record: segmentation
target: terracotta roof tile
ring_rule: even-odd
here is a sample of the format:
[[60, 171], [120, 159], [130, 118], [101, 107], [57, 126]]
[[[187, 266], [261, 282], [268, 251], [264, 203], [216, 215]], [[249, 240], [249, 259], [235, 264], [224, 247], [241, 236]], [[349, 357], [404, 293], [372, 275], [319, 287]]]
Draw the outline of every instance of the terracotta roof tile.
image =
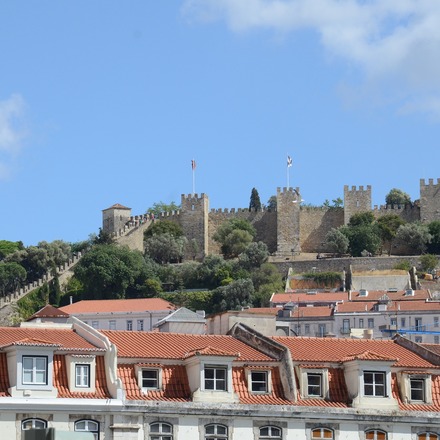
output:
[[53, 384], [58, 390], [58, 397], [64, 398], [109, 399], [111, 396], [107, 388], [105, 370], [104, 356], [96, 356], [96, 375], [95, 392], [92, 393], [88, 392], [71, 392], [68, 385], [66, 359], [64, 355], [54, 355], [53, 366], [54, 364]]
[[0, 348], [15, 344], [18, 345], [55, 345], [59, 346], [59, 349], [82, 350], [100, 350], [71, 329], [50, 328], [22, 327], [4, 327], [0, 329]]
[[276, 293], [272, 295], [270, 302], [274, 304], [284, 304], [289, 302], [298, 303], [312, 303], [316, 302], [327, 303], [333, 303], [341, 301], [348, 301], [348, 292], [318, 292], [314, 294], [290, 292], [287, 293]]
[[60, 308], [60, 310], [71, 315], [83, 313], [109, 313], [141, 311], [175, 310], [175, 306], [169, 302], [159, 298], [141, 298], [137, 299], [126, 299], [104, 300], [83, 300]]
[[351, 292], [351, 301], [376, 301], [380, 299], [383, 295], [387, 295], [392, 301], [406, 301], [425, 300], [430, 298], [429, 291], [426, 289], [422, 290], [414, 290], [414, 296], [405, 296], [405, 290], [400, 290], [396, 292], [393, 292], [382, 290], [377, 291], [373, 290], [368, 290], [368, 296], [360, 296], [359, 292]]
[[104, 330], [100, 332], [108, 337], [110, 341], [118, 347], [118, 358], [127, 358], [134, 357], [140, 359], [172, 359], [181, 360], [185, 358], [186, 353], [195, 350], [199, 350], [210, 347], [213, 347], [218, 350], [229, 353], [239, 354], [238, 361], [264, 361], [269, 362], [274, 360], [266, 355], [233, 337], [228, 335], [203, 335], [149, 332], [119, 331], [112, 331]]
[[290, 350], [293, 361], [301, 363], [310, 362], [320, 362], [339, 363], [346, 358], [364, 352], [373, 352], [381, 356], [398, 359], [393, 366], [416, 368], [438, 368], [415, 353], [399, 345], [392, 340], [373, 340], [341, 338], [316, 338], [294, 337], [285, 337], [279, 336], [272, 338], [276, 341], [287, 346]]
[[[189, 388], [188, 379], [186, 369], [183, 365], [166, 365], [162, 366], [162, 390], [150, 390], [146, 393], [142, 392], [138, 385], [134, 364], [118, 364], [118, 374], [124, 385], [127, 400], [160, 400], [185, 401], [190, 401], [191, 394]], [[158, 364], [144, 364], [142, 366], [154, 368]]]
[[203, 355], [201, 356], [214, 356], [235, 357], [239, 357], [241, 353], [226, 352], [228, 351], [221, 350], [210, 346], [206, 346], [208, 347], [199, 348], [188, 351], [184, 356], [185, 359], [190, 357]]
[[27, 321], [29, 321], [33, 320], [37, 318], [66, 318], [70, 315], [51, 305], [47, 305], [32, 315]]
[[103, 210], [104, 211], [106, 211], [112, 209], [120, 209], [131, 210], [131, 208], [126, 207], [118, 203], [115, 204], [110, 207]]
[[[289, 404], [293, 403], [285, 398], [281, 383], [279, 371], [278, 367], [270, 368], [272, 381], [272, 392], [267, 394], [253, 393], [249, 391], [244, 367], [233, 367], [233, 384], [234, 390], [239, 396], [240, 403], [247, 404], [283, 405]], [[270, 369], [266, 367], [266, 371]]]
[[341, 359], [341, 362], [346, 362], [354, 360], [359, 360], [380, 361], [385, 361], [396, 362], [399, 360], [396, 358], [385, 355], [381, 355], [377, 353], [370, 351], [366, 351], [358, 354], [353, 354]]

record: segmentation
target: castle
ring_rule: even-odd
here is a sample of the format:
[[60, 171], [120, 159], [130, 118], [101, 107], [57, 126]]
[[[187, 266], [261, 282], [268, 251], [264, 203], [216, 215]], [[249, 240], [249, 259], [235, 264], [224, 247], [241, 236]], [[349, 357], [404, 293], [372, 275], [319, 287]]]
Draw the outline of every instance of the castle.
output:
[[[302, 252], [313, 253], [322, 251], [322, 245], [329, 230], [347, 224], [354, 213], [372, 211], [376, 218], [390, 214], [396, 214], [407, 222], [419, 221], [427, 223], [440, 219], [440, 179], [427, 181], [420, 179], [420, 199], [418, 203], [402, 206], [372, 206], [371, 186], [344, 187], [344, 208], [301, 206], [301, 198], [299, 188], [278, 188], [276, 196], [277, 202], [277, 210], [264, 209], [257, 211], [246, 209], [209, 209], [209, 197], [205, 194], [181, 195], [181, 207], [179, 211], [163, 213], [160, 218], [175, 222], [181, 226], [188, 241], [185, 259], [202, 259], [205, 255], [221, 253], [219, 245], [213, 238], [218, 227], [227, 220], [237, 218], [247, 220], [253, 225], [257, 232], [256, 240], [266, 243], [270, 253], [282, 257], [291, 256]], [[151, 221], [148, 215], [132, 216], [131, 209], [118, 204], [103, 210], [103, 231], [117, 236], [119, 242], [135, 249], [143, 250], [143, 232], [149, 225]]]

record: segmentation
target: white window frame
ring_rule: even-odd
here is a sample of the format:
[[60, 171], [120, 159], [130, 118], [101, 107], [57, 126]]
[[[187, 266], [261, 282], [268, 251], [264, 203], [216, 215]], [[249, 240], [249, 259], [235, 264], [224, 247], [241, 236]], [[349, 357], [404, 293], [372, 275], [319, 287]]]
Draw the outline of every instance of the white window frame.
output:
[[[162, 381], [162, 369], [158, 368], [138, 367], [138, 383], [140, 388], [147, 391], [150, 390], [159, 390], [163, 387], [161, 387]], [[157, 386], [152, 387], [150, 386], [144, 386], [144, 380], [143, 373], [145, 372], [153, 372], [156, 374], [156, 378]], [[155, 379], [151, 379], [149, 380], [153, 380]]]
[[[47, 421], [43, 419], [35, 418], [27, 418], [22, 421], [21, 426], [21, 430], [23, 431], [33, 429], [46, 429], [47, 427]], [[26, 426], [30, 421], [31, 425], [32, 426]]]
[[137, 331], [144, 331], [144, 320], [142, 319], [137, 319]]
[[[33, 355], [22, 355], [22, 384], [25, 386], [47, 386], [49, 377], [48, 376], [49, 361], [47, 356]], [[32, 367], [25, 367], [25, 364], [29, 359], [32, 360]], [[43, 373], [44, 377], [44, 381], [37, 380], [37, 375]], [[37, 365], [37, 361], [41, 361], [42, 359], [44, 362], [44, 369]], [[32, 374], [30, 380], [25, 379], [25, 374], [30, 374], [28, 373]]]
[[[219, 365], [205, 364], [203, 370], [203, 389], [207, 391], [220, 392], [228, 392], [229, 381], [228, 380], [228, 367], [225, 365]], [[213, 377], [206, 377], [208, 370], [214, 372]], [[224, 377], [218, 377], [219, 371], [224, 372]], [[208, 381], [211, 383], [212, 382], [213, 387], [211, 388], [206, 386]], [[219, 385], [223, 384], [223, 386]]]
[[[149, 424], [149, 440], [172, 440], [173, 438], [173, 425], [170, 424], [165, 422], [154, 422]], [[158, 427], [158, 431], [152, 431], [152, 426], [156, 426]], [[170, 429], [167, 431], [162, 428], [166, 427]]]
[[[316, 428], [312, 428], [310, 433], [311, 437], [312, 440], [326, 440], [328, 439], [333, 440], [334, 438], [334, 430], [330, 428], [326, 427], [320, 427]], [[332, 436], [333, 437], [325, 437], [324, 431], [325, 432], [330, 432]], [[314, 433], [318, 433], [319, 430], [319, 436], [314, 436]]]
[[77, 363], [76, 365], [75, 363], [75, 387], [78, 388], [90, 388], [90, 381], [91, 377], [90, 372], [91, 372], [91, 368], [90, 364], [86, 363], [88, 364]]
[[[301, 397], [307, 399], [322, 399], [327, 397], [329, 392], [328, 369], [324, 368], [315, 368], [317, 369], [309, 368], [300, 368], [300, 385]], [[316, 384], [309, 384], [309, 375], [314, 377], [319, 375], [320, 379], [320, 385], [319, 383], [320, 391], [320, 395], [313, 394], [309, 394], [310, 386], [316, 386]]]
[[[272, 389], [271, 384], [271, 370], [262, 370], [258, 369], [256, 370], [251, 368], [247, 370], [248, 385], [249, 383], [248, 389], [250, 393], [257, 394], [266, 394], [271, 393]], [[254, 385], [258, 385], [259, 384], [264, 384], [264, 389], [262, 390], [254, 389]], [[256, 375], [261, 375], [265, 377], [263, 378], [257, 379]]]
[[[280, 427], [272, 425], [267, 425], [259, 428], [259, 435], [258, 439], [261, 440], [281, 440], [282, 438], [282, 430]], [[262, 430], [267, 430], [267, 435], [266, 433], [262, 434]]]
[[[387, 397], [388, 394], [387, 389], [387, 374], [385, 371], [375, 370], [364, 370], [363, 373], [363, 395], [367, 397], [378, 397], [380, 398]], [[366, 382], [366, 375], [372, 375], [372, 382]], [[366, 392], [366, 387], [372, 387], [371, 394]], [[381, 395], [378, 391], [378, 387], [383, 387], [383, 392]], [[383, 382], [381, 383], [377, 380], [380, 375], [383, 379]]]
[[[210, 423], [212, 424], [205, 425], [205, 433], [204, 440], [227, 440], [228, 438], [228, 427], [225, 425], [217, 423]], [[209, 429], [210, 431], [212, 427], [212, 432], [207, 432]]]
[[126, 330], [129, 331], [133, 331], [133, 321], [131, 320], [127, 320], [126, 323]]
[[116, 320], [109, 320], [109, 330], [116, 330]]
[[[90, 419], [82, 419], [74, 422], [74, 431], [77, 432], [89, 432], [93, 434], [95, 439], [95, 440], [99, 440], [100, 429], [100, 425], [98, 421]], [[84, 428], [78, 428], [79, 424], [84, 424]]]

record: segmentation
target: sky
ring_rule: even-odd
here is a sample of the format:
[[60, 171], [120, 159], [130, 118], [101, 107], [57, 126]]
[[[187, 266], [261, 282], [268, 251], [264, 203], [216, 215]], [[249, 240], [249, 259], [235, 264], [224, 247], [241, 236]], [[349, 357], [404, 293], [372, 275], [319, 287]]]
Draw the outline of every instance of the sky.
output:
[[[384, 204], [386, 195], [393, 187], [407, 192], [413, 200], [419, 198], [420, 179], [440, 178], [440, 2], [429, 0], [101, 0], [49, 1], [1, 0], [0, 9], [0, 240], [21, 241], [27, 246], [53, 240], [82, 241], [100, 230], [103, 210], [116, 203], [132, 208], [132, 215], [142, 214], [156, 202], [180, 204], [181, 194], [207, 193], [211, 208], [246, 208], [249, 204], [251, 191], [255, 186], [264, 204], [281, 187], [299, 187], [305, 204], [320, 205], [326, 200], [342, 199], [344, 186], [372, 186], [373, 205]], [[287, 156], [292, 157], [292, 166], [287, 168]], [[193, 175], [190, 161], [197, 162]]]

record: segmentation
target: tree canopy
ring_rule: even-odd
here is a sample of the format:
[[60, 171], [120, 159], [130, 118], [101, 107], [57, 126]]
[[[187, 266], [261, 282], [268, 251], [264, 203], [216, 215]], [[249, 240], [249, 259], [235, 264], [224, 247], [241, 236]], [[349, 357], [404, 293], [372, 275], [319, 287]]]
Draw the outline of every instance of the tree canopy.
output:
[[427, 249], [428, 245], [432, 238], [427, 225], [415, 222], [416, 223], [410, 223], [400, 226], [396, 234], [396, 241], [402, 246], [408, 249], [409, 252], [415, 255], [419, 254], [423, 254]]
[[247, 220], [235, 218], [227, 221], [221, 224], [214, 235], [213, 239], [221, 244], [221, 250], [225, 258], [232, 258], [236, 257], [243, 252], [246, 248], [253, 240], [257, 232]]
[[385, 200], [387, 205], [402, 206], [402, 205], [411, 204], [411, 199], [409, 195], [401, 190], [396, 188], [394, 188], [390, 190], [390, 191], [386, 196]]
[[176, 211], [180, 209], [180, 205], [178, 205], [173, 201], [169, 203], [168, 204], [161, 201], [157, 202], [155, 202], [151, 207], [147, 208], [146, 212], [149, 213], [153, 213], [156, 217], [160, 215], [161, 213], [165, 212], [169, 212]]
[[256, 188], [254, 187], [251, 192], [249, 208], [249, 211], [261, 211], [262, 206], [261, 203], [260, 199], [259, 194]]

